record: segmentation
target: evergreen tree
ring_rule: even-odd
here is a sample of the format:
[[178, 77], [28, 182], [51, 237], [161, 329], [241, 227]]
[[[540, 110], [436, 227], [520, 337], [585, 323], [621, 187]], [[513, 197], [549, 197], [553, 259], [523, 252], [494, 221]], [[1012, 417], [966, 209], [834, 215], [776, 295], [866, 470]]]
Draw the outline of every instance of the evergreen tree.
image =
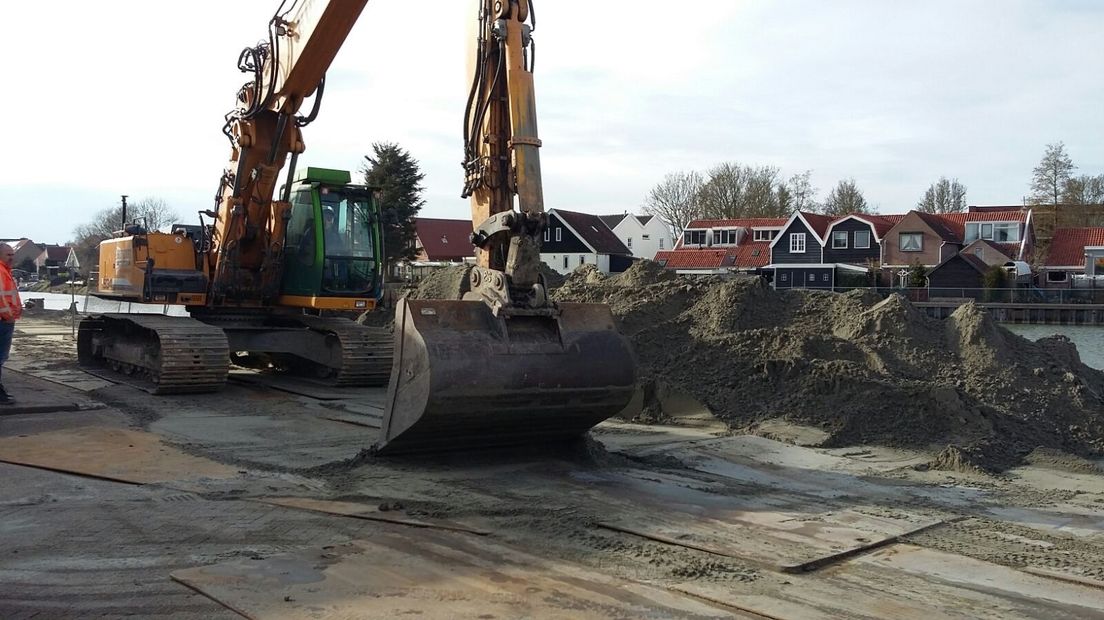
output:
[[420, 170], [418, 162], [405, 150], [393, 143], [373, 143], [373, 155], [365, 155], [361, 170], [365, 184], [380, 188], [380, 206], [383, 212], [384, 261], [387, 274], [391, 274], [396, 263], [405, 260], [412, 260], [416, 254], [415, 218], [425, 203], [422, 197], [424, 175]]

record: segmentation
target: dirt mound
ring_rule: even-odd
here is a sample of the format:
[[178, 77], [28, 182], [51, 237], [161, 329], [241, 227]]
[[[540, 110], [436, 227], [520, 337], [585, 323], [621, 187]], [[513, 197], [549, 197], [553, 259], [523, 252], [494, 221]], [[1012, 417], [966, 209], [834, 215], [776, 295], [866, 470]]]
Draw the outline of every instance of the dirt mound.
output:
[[470, 273], [472, 266], [467, 264], [459, 264], [438, 269], [431, 272], [420, 281], [415, 289], [407, 293], [406, 297], [413, 299], [441, 299], [458, 300], [462, 298], [464, 294], [470, 290]]
[[[579, 267], [552, 296], [559, 300], [609, 304], [622, 332], [631, 339], [640, 361], [642, 381], [669, 385], [701, 401], [736, 430], [755, 432], [761, 422], [780, 419], [821, 429], [828, 434], [826, 447], [870, 442], [909, 447], [947, 447], [931, 467], [999, 471], [1015, 465], [1039, 447], [1091, 457], [1104, 453], [1104, 373], [1085, 367], [1069, 340], [1050, 337], [1034, 343], [1008, 332], [970, 302], [945, 320], [931, 319], [898, 295], [883, 299], [868, 292], [774, 291], [755, 278], [680, 276], [657, 272], [644, 260], [624, 275], [606, 278], [591, 265]], [[661, 420], [662, 411], [648, 414]]]

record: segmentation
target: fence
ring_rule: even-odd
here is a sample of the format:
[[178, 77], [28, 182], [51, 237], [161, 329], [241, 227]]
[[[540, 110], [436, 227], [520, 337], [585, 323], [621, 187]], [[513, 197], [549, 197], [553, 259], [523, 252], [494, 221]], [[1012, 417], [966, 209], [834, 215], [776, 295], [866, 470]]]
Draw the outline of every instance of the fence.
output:
[[835, 292], [845, 292], [851, 290], [866, 290], [874, 292], [884, 297], [894, 293], [899, 294], [914, 302], [927, 302], [971, 300], [982, 303], [1027, 304], [1104, 304], [1104, 289], [1082, 289], [996, 288], [992, 289], [978, 288], [942, 288], [844, 287], [836, 287]]

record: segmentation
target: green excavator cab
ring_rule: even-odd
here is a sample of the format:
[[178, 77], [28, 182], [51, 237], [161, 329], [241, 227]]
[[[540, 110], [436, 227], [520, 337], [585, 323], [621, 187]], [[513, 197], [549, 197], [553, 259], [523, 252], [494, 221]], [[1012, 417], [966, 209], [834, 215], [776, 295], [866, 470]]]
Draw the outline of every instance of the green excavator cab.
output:
[[285, 243], [282, 295], [305, 298], [369, 298], [379, 301], [382, 297], [382, 241], [380, 211], [372, 187], [350, 184], [350, 174], [346, 171], [309, 167], [298, 170], [290, 192], [291, 208]]

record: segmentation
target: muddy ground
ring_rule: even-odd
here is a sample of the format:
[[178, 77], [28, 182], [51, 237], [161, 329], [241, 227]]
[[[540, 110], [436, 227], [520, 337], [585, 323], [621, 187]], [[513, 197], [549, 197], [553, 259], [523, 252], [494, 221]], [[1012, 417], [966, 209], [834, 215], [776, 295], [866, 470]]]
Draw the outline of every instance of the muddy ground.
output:
[[[658, 365], [644, 368], [663, 407], [654, 424], [607, 421], [575, 445], [403, 459], [366, 458], [362, 449], [375, 441], [383, 390], [339, 390], [320, 399], [244, 378], [216, 394], [155, 397], [124, 385], [85, 379], [74, 366], [68, 323], [56, 315], [22, 321], [5, 382], [24, 404], [71, 403], [72, 408], [0, 415], [0, 580], [2, 617], [161, 616], [208, 618], [233, 616], [232, 607], [251, 617], [379, 617], [732, 618], [889, 617], [1104, 618], [1104, 477], [1098, 460], [1051, 448], [1033, 448], [1019, 465], [997, 473], [968, 466], [945, 472], [929, 467], [941, 457], [939, 442], [842, 441], [850, 436], [832, 425], [808, 424], [810, 414], [747, 413], [747, 398], [726, 406], [724, 390], [685, 395], [704, 383]], [[613, 308], [635, 345], [647, 353], [658, 328], [685, 328], [717, 360], [728, 345], [756, 350], [747, 340], [714, 342], [709, 328], [755, 321], [756, 310], [701, 312], [711, 300], [766, 294], [753, 283], [670, 279], [633, 288], [584, 274]], [[844, 298], [832, 322], [865, 325], [876, 305]], [[785, 299], [773, 310], [816, 325], [826, 320], [801, 311], [810, 302]], [[891, 370], [925, 363], [920, 355], [879, 362]], [[796, 335], [776, 334], [774, 342], [808, 351]], [[872, 373], [874, 361], [852, 354], [857, 374]], [[668, 359], [691, 359], [703, 352], [688, 343]], [[846, 340], [879, 351], [860, 329]], [[650, 327], [635, 306], [661, 308]], [[702, 315], [696, 323], [683, 314], [696, 306]], [[819, 351], [837, 351], [834, 334]]]

